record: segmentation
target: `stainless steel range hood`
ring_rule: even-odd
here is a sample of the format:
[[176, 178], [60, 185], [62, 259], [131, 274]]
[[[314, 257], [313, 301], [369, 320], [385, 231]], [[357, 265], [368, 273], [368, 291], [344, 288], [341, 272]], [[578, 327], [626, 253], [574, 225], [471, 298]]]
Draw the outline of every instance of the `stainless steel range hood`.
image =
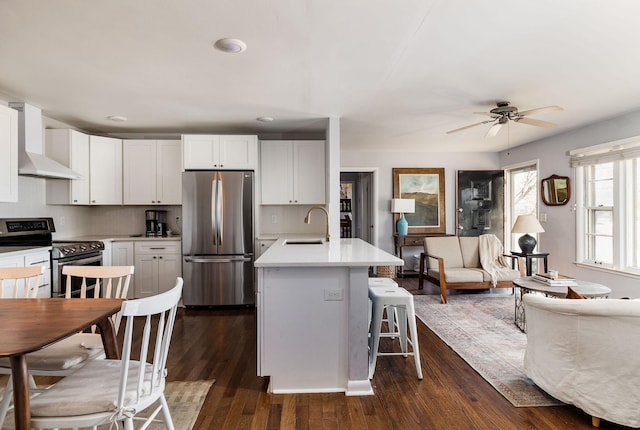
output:
[[41, 109], [23, 102], [10, 102], [8, 105], [19, 112], [18, 131], [18, 143], [19, 151], [18, 174], [23, 175], [49, 178], [64, 179], [82, 179], [81, 175], [56, 161], [46, 157], [44, 153], [43, 131]]

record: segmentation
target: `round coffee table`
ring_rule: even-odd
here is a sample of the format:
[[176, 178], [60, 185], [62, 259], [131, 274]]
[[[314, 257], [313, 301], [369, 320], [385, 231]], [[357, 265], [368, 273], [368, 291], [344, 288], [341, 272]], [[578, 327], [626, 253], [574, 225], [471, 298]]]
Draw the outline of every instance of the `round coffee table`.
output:
[[[514, 317], [514, 323], [524, 332], [526, 332], [526, 322], [524, 305], [522, 300], [522, 296], [527, 293], [532, 293], [543, 294], [549, 297], [564, 298], [568, 290], [568, 286], [550, 286], [532, 279], [532, 277], [526, 277], [513, 279], [513, 285], [521, 291], [514, 291], [515, 302]], [[571, 287], [571, 289], [589, 299], [596, 298], [607, 298], [612, 289], [603, 285], [587, 281], [576, 280], [576, 285]]]

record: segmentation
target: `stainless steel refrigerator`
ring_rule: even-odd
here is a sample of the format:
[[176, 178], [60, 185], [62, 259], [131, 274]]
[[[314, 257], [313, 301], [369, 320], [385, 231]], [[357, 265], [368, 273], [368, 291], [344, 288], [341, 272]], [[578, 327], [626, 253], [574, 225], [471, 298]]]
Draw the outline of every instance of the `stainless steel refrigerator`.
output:
[[253, 192], [254, 184], [252, 171], [186, 171], [182, 176], [183, 276], [184, 280], [183, 301], [185, 306], [255, 305], [254, 289], [253, 246]]

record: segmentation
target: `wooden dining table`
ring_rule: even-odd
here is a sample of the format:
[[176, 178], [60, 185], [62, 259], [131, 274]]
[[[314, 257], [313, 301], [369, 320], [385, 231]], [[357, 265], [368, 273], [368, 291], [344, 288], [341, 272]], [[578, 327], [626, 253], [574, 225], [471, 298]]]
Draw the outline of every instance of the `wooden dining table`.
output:
[[101, 335], [107, 358], [120, 358], [120, 354], [113, 322], [111, 316], [120, 310], [123, 299], [83, 299], [52, 298], [48, 299], [8, 299], [0, 300], [0, 357], [9, 357], [12, 367], [15, 429], [31, 429], [29, 378], [26, 354], [36, 351], [79, 332], [88, 327], [96, 325]]

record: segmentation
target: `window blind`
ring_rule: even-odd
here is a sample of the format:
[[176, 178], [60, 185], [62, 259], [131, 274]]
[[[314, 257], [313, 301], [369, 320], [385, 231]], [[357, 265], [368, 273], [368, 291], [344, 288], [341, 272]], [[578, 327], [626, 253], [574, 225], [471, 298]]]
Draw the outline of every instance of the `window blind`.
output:
[[640, 158], [640, 136], [634, 137], [593, 146], [570, 151], [570, 158], [571, 167], [583, 166], [634, 158]]

